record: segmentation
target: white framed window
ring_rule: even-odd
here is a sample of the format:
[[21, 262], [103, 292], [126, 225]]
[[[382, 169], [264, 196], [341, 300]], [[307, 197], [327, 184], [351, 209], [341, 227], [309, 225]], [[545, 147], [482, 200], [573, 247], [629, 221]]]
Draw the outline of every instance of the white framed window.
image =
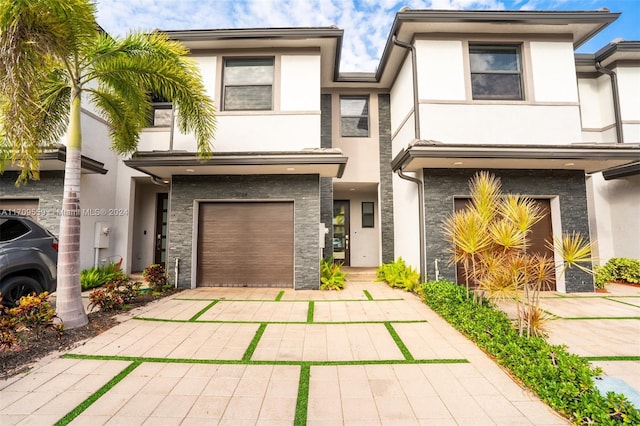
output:
[[519, 45], [500, 45], [474, 44], [469, 46], [469, 54], [471, 77], [472, 99], [477, 100], [524, 100], [522, 72], [521, 50]]
[[152, 107], [152, 111], [149, 125], [152, 127], [170, 127], [172, 123], [173, 115], [172, 103], [168, 102], [153, 102]]
[[227, 111], [250, 110], [273, 110], [273, 102], [274, 57], [268, 58], [228, 58], [224, 59], [223, 80], [223, 110]]
[[340, 115], [341, 137], [369, 137], [369, 96], [340, 96]]

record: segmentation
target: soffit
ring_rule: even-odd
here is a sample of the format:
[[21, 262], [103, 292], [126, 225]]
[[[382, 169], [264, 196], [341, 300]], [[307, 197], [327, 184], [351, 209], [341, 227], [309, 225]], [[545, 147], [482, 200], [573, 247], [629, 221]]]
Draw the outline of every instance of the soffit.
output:
[[343, 175], [347, 160], [340, 150], [332, 149], [319, 149], [314, 150], [290, 152], [216, 153], [208, 160], [200, 160], [194, 153], [180, 152], [149, 152], [139, 153], [134, 157], [125, 161], [126, 165], [154, 177], [167, 180], [176, 175], [287, 175], [314, 174], [323, 177], [339, 177]]
[[[62, 146], [38, 155], [40, 171], [65, 171], [66, 155], [66, 146]], [[105, 174], [109, 171], [104, 168], [104, 163], [102, 163], [89, 157], [83, 155], [81, 158], [81, 174]], [[23, 169], [16, 163], [12, 164], [8, 162], [5, 166], [5, 170], [9, 171], [19, 172]]]
[[400, 152], [392, 161], [393, 170], [403, 169], [405, 171], [414, 172], [425, 168], [464, 169], [544, 169], [581, 170], [587, 173], [594, 173], [608, 169], [640, 161], [640, 144], [625, 144], [613, 145], [605, 144], [547, 145], [484, 145], [462, 144], [444, 144], [427, 141], [419, 141]]

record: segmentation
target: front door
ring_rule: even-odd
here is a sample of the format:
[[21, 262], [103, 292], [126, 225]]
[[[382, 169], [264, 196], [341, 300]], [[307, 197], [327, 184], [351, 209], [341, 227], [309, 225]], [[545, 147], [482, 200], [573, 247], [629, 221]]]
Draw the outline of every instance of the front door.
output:
[[167, 232], [168, 210], [168, 193], [158, 193], [157, 196], [156, 215], [156, 219], [154, 261], [155, 264], [160, 264], [166, 267], [166, 252]]
[[349, 200], [342, 200], [340, 201], [334, 201], [333, 224], [333, 246], [334, 260], [341, 262], [346, 266], [350, 266], [350, 258], [349, 225], [350, 221], [349, 216]]

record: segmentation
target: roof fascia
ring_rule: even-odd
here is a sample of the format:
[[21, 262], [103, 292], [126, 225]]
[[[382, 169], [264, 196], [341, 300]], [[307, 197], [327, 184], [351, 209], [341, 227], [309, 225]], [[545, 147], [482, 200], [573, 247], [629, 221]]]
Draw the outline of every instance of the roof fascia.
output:
[[[392, 36], [398, 34], [404, 22], [460, 22], [493, 23], [551, 24], [558, 25], [572, 23], [595, 23], [599, 24], [594, 30], [581, 39], [574, 42], [574, 48], [578, 47], [618, 18], [620, 14], [606, 10], [596, 11], [470, 11], [448, 10], [401, 10], [395, 16], [376, 74], [376, 80], [380, 81], [394, 46]], [[402, 40], [406, 42], [411, 42], [411, 40]]]

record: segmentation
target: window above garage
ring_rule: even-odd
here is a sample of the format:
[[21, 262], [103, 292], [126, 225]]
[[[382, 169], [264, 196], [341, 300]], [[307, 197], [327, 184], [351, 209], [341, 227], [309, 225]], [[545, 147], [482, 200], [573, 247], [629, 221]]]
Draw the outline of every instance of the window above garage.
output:
[[273, 110], [274, 57], [267, 58], [228, 58], [224, 59], [223, 80], [223, 110], [228, 111]]

